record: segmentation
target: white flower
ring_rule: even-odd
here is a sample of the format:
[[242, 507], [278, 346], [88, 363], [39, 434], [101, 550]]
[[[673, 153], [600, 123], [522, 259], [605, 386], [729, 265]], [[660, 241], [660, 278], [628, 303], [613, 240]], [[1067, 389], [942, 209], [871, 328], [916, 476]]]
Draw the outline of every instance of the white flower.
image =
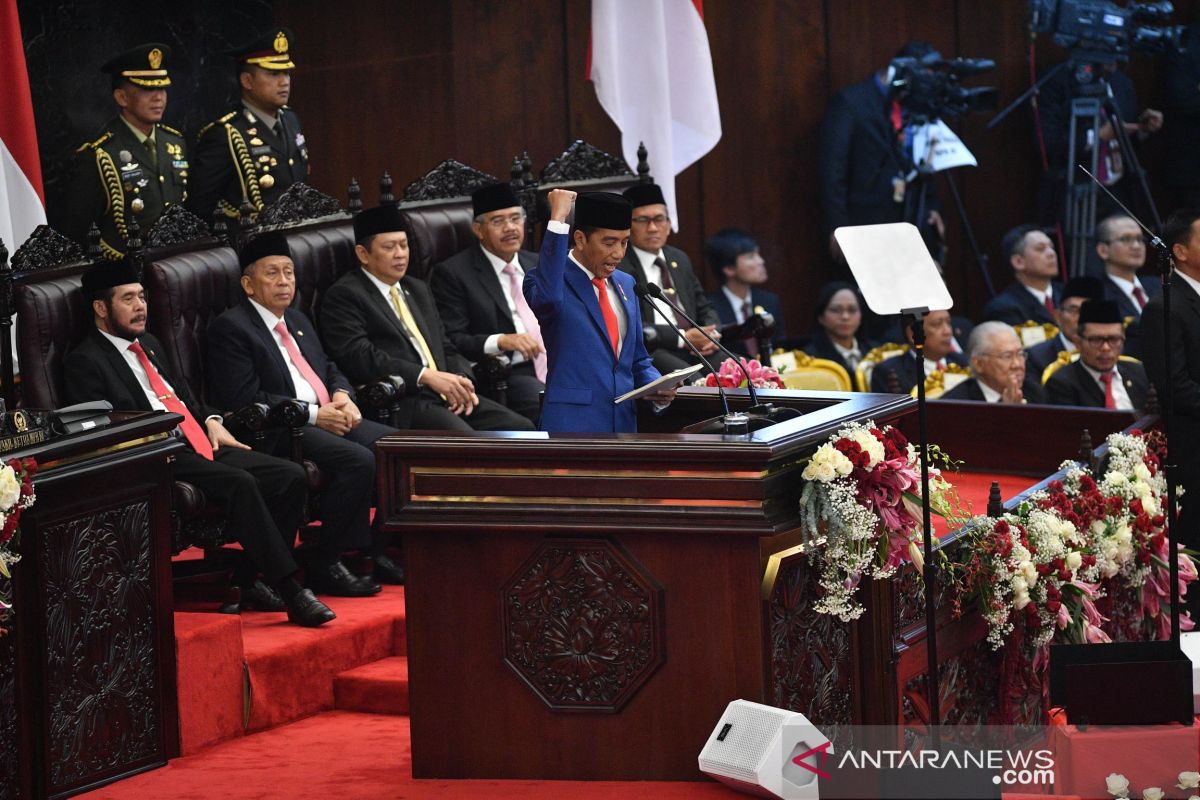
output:
[[1024, 577], [1017, 575], [1012, 578], [1011, 583], [1013, 591], [1016, 594], [1027, 593], [1029, 587], [1027, 582]]
[[1119, 546], [1130, 544], [1132, 540], [1132, 531], [1127, 521], [1122, 521], [1116, 530], [1114, 536]]
[[860, 428], [853, 431], [850, 437], [852, 441], [856, 442], [860, 447], [869, 457], [869, 467], [872, 468], [881, 462], [885, 456], [885, 449], [882, 443], [868, 430], [864, 428]]
[[1111, 773], [1105, 778], [1106, 788], [1107, 792], [1115, 797], [1124, 798], [1128, 797], [1130, 787], [1129, 782], [1124, 775], [1116, 773]]
[[1031, 587], [1036, 585], [1039, 575], [1035, 566], [1031, 560], [1026, 560], [1019, 565], [1018, 569], [1023, 575], [1027, 583]]
[[[1128, 481], [1125, 475], [1116, 471], [1110, 471], [1105, 477], [1106, 481], [1115, 486], [1123, 486], [1128, 484]], [[1126, 786], [1129, 784], [1126, 780]], [[1117, 776], [1120, 777], [1123, 779], [1123, 776]]]
[[[1151, 474], [1144, 462], [1139, 462], [1134, 466], [1133, 471], [1134, 476], [1141, 481], [1148, 483], [1151, 479]], [[1182, 787], [1185, 788], [1193, 788], [1191, 787]]]
[[1200, 772], [1189, 771], [1179, 772], [1177, 787], [1181, 789], [1193, 789], [1200, 788]]
[[1013, 606], [1017, 611], [1021, 610], [1027, 606], [1031, 599], [1027, 591], [1024, 591], [1014, 594], [1013, 602]]
[[1082, 557], [1080, 553], [1076, 551], [1071, 551], [1066, 557], [1065, 562], [1068, 569], [1073, 572], [1079, 569], [1082, 563]]
[[1093, 536], [1098, 537], [1104, 535], [1106, 528], [1106, 523], [1102, 520], [1094, 520], [1090, 527], [1090, 530]]
[[1148, 494], [1142, 498], [1143, 509], [1149, 517], [1153, 517], [1159, 514], [1161, 509], [1159, 502], [1156, 496], [1152, 494]]
[[816, 474], [816, 480], [823, 482], [829, 482], [833, 480], [837, 474], [833, 465], [828, 462], [823, 462], [817, 465]]
[[13, 469], [6, 465], [0, 468], [0, 509], [7, 510], [11, 509], [20, 497], [20, 483]]
[[1163, 800], [1165, 793], [1160, 787], [1149, 787], [1144, 789], [1142, 794], [1143, 800]]

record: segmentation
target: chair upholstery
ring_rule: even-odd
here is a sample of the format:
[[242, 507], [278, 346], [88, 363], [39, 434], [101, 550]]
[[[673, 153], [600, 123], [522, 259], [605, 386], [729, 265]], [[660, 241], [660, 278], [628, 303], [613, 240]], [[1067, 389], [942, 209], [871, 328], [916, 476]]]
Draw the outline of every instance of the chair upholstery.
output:
[[870, 392], [871, 375], [872, 371], [877, 364], [891, 357], [907, 352], [910, 346], [906, 344], [892, 343], [886, 343], [874, 348], [864, 355], [857, 366], [855, 378], [858, 392]]
[[802, 351], [778, 351], [771, 356], [771, 366], [778, 370], [786, 388], [793, 389], [848, 392], [853, 391], [850, 377], [843, 366], [831, 360], [814, 357]]
[[18, 317], [17, 330], [18, 359], [21, 366], [22, 405], [30, 408], [49, 409], [66, 405], [63, 377], [63, 362], [66, 356], [85, 336], [93, 325], [91, 312], [81, 290], [81, 279], [78, 273], [38, 282], [18, 283], [15, 287], [15, 309]]
[[409, 273], [418, 278], [428, 281], [433, 267], [478, 241], [471, 228], [473, 221], [471, 202], [469, 196], [443, 200], [423, 202], [400, 206], [408, 225], [411, 238]]
[[[940, 397], [946, 392], [955, 388], [960, 384], [971, 378], [971, 373], [969, 369], [961, 365], [953, 363], [947, 363], [945, 371], [935, 371], [926, 376], [925, 385], [925, 394], [927, 399], [936, 399]], [[918, 397], [918, 387], [914, 386], [910, 392], [911, 397]]]
[[316, 324], [319, 318], [319, 310], [324, 294], [332, 284], [348, 271], [357, 267], [359, 263], [354, 251], [353, 225], [349, 220], [336, 225], [301, 228], [281, 231], [287, 240], [295, 267], [297, 284], [297, 297], [293, 305], [304, 313]]
[[1028, 320], [1013, 327], [1022, 343], [1022, 348], [1028, 348], [1052, 339], [1058, 335], [1059, 329], [1051, 323], [1044, 323], [1033, 320]]

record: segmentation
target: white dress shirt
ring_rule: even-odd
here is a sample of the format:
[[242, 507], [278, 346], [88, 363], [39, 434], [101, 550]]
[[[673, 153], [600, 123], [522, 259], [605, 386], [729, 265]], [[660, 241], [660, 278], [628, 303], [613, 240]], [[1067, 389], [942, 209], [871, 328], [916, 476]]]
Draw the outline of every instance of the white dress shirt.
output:
[[[661, 258], [666, 263], [665, 255], [660, 249], [656, 254], [633, 246], [634, 258], [638, 259], [645, 275], [647, 283], [651, 283], [665, 289], [662, 280], [662, 270], [655, 261]], [[650, 303], [654, 310], [653, 318], [650, 324], [659, 325], [666, 325], [677, 329], [677, 322], [673, 317], [668, 318], [660, 307], [660, 303]], [[686, 348], [682, 334], [677, 334], [676, 349], [682, 349]], [[674, 298], [677, 303], [681, 303], [676, 292]]]
[[[510, 290], [510, 277], [503, 272], [510, 263], [515, 268], [518, 286], [522, 286], [525, 273], [520, 264], [517, 255], [509, 262], [505, 262], [480, 244], [480, 248], [495, 272], [507, 304], [507, 308], [516, 334], [523, 334], [527, 332], [524, 324], [518, 312], [516, 304]], [[498, 342], [502, 334], [497, 333], [486, 337], [484, 344], [484, 353], [488, 355], [496, 355], [501, 353]], [[520, 363], [526, 360], [523, 354], [515, 350], [509, 357], [512, 364]]]
[[[1133, 405], [1131, 399], [1124, 385], [1124, 381], [1117, 366], [1112, 369], [1112, 392], [1116, 409], [1133, 410]], [[1087, 365], [1080, 360], [1080, 364], [1100, 388], [1102, 396], [1105, 392], [1105, 384], [1100, 378], [1101, 373]]]
[[740, 324], [745, 322], [746, 316], [743, 312], [743, 306], [748, 301], [752, 302], [749, 295], [745, 298], [741, 298], [729, 289], [727, 285], [722, 285], [721, 289], [732, 308], [735, 316], [735, 323]]
[[[111, 343], [114, 348], [118, 351], [129, 366], [134, 376], [152, 408], [159, 411], [168, 411], [151, 386], [148, 375], [136, 354], [129, 349], [133, 341], [116, 336], [97, 328], [100, 334]], [[169, 390], [178, 398], [177, 392], [165, 376], [160, 373], [159, 377]], [[211, 419], [221, 420], [220, 415], [211, 415], [203, 421]], [[148, 359], [151, 354], [147, 353]]]
[[[1052, 288], [1046, 291], [1042, 291], [1026, 284], [1023, 284], [1026, 290], [1030, 292], [1037, 300], [1039, 304], [1044, 306], [1048, 297], [1053, 304], [1053, 299]], [[1058, 307], [1056, 303], [1054, 307]]]
[[[316, 390], [300, 373], [283, 344], [282, 336], [275, 329], [279, 322], [284, 322], [283, 317], [276, 317], [275, 314], [251, 298], [251, 305], [259, 315], [272, 337], [287, 368], [295, 389], [296, 399], [303, 401], [308, 404], [308, 412], [309, 424], [315, 425], [320, 404]], [[296, 347], [300, 348], [297, 342]]]
[[[382, 295], [388, 307], [400, 322], [402, 329], [408, 330], [393, 304], [391, 293], [393, 286], [403, 294], [405, 290], [398, 284], [386, 284], [364, 268], [361, 269], [363, 273]], [[410, 342], [423, 367], [417, 378], [419, 385], [425, 370], [429, 368], [421, 349], [413, 339], [412, 332], [408, 332]], [[405, 297], [406, 303], [409, 298]]]
[[1134, 288], [1140, 289], [1144, 299], [1148, 302], [1150, 296], [1135, 274], [1133, 282], [1110, 272], [1108, 276], [1113, 283], [1117, 285], [1122, 292], [1130, 301], [1134, 308], [1139, 309], [1139, 317], [1141, 306], [1134, 294]]

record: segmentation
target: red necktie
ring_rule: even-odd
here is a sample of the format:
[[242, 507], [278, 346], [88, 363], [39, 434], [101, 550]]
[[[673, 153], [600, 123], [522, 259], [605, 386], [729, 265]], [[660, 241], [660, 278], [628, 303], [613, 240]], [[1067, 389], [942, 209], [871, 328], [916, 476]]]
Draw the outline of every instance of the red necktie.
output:
[[1047, 293], [1044, 298], [1044, 305], [1047, 311], [1053, 316], [1055, 309], [1051, 294]]
[[150, 361], [139, 342], [135, 340], [127, 348], [135, 354], [146, 373], [151, 387], [159, 400], [170, 411], [181, 415], [184, 419], [180, 426], [186, 439], [198, 455], [208, 460], [213, 460], [213, 451], [210, 441], [199, 424], [187, 408], [166, 385], [158, 371]]
[[327, 389], [300, 351], [287, 329], [285, 322], [281, 320], [273, 329], [279, 334], [282, 344], [293, 364], [297, 369], [302, 377], [311, 385], [317, 396], [320, 407], [326, 405], [331, 401]]
[[1101, 381], [1105, 386], [1105, 409], [1115, 409], [1116, 407], [1112, 384], [1113, 380], [1113, 371], [1104, 372], [1099, 375]]
[[1133, 295], [1140, 309], [1143, 309], [1148, 302], [1145, 294], [1141, 287], [1135, 285], [1133, 289]]
[[610, 303], [605, 279], [597, 277], [592, 279], [593, 284], [599, 291], [598, 299], [602, 314], [615, 357], [619, 357], [619, 328], [615, 312]]
[[904, 140], [902, 111], [900, 103], [893, 99], [890, 110], [890, 120], [894, 129], [898, 135], [898, 139], [902, 144]]

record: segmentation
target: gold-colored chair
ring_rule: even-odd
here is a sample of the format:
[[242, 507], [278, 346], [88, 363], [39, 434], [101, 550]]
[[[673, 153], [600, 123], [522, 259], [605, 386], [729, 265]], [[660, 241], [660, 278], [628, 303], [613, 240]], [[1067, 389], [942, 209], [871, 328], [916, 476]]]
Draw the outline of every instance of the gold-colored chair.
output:
[[843, 366], [831, 360], [813, 357], [802, 351], [791, 351], [777, 350], [771, 357], [771, 366], [779, 372], [781, 378], [788, 389], [798, 389], [848, 392], [853, 390], [849, 375]]
[[[1045, 385], [1052, 376], [1056, 372], [1061, 368], [1079, 359], [1079, 351], [1072, 352], [1062, 351], [1058, 355], [1055, 361], [1051, 362], [1044, 370], [1041, 377], [1042, 384]], [[1140, 359], [1125, 355], [1121, 355], [1118, 362], [1133, 363], [1141, 364]]]
[[[971, 377], [970, 370], [966, 367], [953, 363], [947, 362], [945, 371], [935, 371], [926, 376], [925, 385], [926, 399], [935, 399]], [[910, 393], [915, 399], [918, 394], [916, 385]]]
[[1022, 343], [1022, 347], [1026, 349], [1033, 346], [1052, 339], [1060, 333], [1058, 327], [1050, 323], [1043, 323], [1032, 320], [1028, 320], [1013, 326]]
[[897, 343], [885, 343], [874, 348], [866, 353], [862, 358], [856, 368], [855, 379], [858, 391], [865, 392], [870, 391], [871, 372], [876, 365], [889, 358], [905, 353], [910, 349], [910, 345]]

